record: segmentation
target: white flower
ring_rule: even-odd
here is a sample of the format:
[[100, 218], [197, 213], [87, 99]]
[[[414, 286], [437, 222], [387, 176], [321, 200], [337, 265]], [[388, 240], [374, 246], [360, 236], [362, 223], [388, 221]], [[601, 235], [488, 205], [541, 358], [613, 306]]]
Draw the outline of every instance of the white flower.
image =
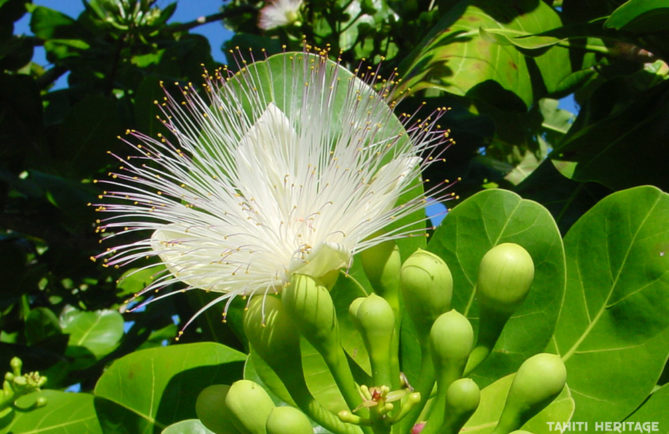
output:
[[[386, 100], [392, 88], [392, 81], [386, 82], [379, 96], [369, 85], [377, 76], [367, 72], [367, 83], [321, 55], [287, 52], [247, 66], [236, 75], [219, 71], [205, 82], [206, 97], [199, 96], [190, 84], [180, 89], [183, 101], [167, 92], [162, 103], [163, 123], [175, 136], [170, 139], [161, 135], [156, 139], [132, 130], [127, 141], [139, 155], [119, 159], [123, 166], [103, 182], [111, 187], [100, 196], [109, 198], [108, 203], [96, 204], [99, 211], [114, 214], [99, 223], [107, 239], [118, 236], [131, 238], [100, 255], [107, 266], [122, 266], [146, 257], [156, 257], [168, 269], [139, 295], [164, 288], [180, 280], [190, 289], [199, 288], [222, 294], [212, 303], [227, 300], [226, 311], [232, 298], [279, 291], [296, 272], [320, 278], [350, 265], [353, 255], [376, 244], [416, 233], [416, 218], [388, 230], [388, 225], [421, 209], [425, 205], [418, 178], [424, 165], [418, 156], [442, 150], [448, 134], [434, 128], [441, 112], [406, 129], [393, 113]], [[155, 301], [184, 289], [179, 289], [154, 297]], [[408, 193], [410, 197], [398, 206], [399, 197]], [[412, 118], [405, 114], [405, 125]]]
[[259, 17], [258, 26], [265, 30], [269, 30], [291, 24], [297, 20], [299, 16], [299, 10], [304, 0], [270, 0], [259, 12]]

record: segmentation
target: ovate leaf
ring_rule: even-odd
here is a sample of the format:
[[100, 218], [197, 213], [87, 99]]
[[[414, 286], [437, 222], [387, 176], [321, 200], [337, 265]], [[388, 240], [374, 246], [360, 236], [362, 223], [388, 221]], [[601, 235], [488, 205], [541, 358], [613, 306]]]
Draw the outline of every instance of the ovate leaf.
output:
[[68, 353], [78, 348], [82, 348], [94, 355], [97, 360], [110, 353], [117, 348], [123, 335], [123, 318], [119, 312], [111, 310], [104, 310], [89, 312], [83, 312], [70, 307], [65, 309], [60, 318], [60, 322], [63, 332], [70, 335], [68, 345]]
[[667, 344], [669, 337], [669, 291], [669, 196], [655, 187], [643, 186], [614, 193], [602, 200], [573, 225], [565, 237], [568, 277], [566, 294], [550, 350], [562, 355], [567, 367], [568, 379], [576, 405], [575, 420], [596, 421], [610, 421], [621, 420], [633, 411], [651, 392], [665, 364], [669, 351]]
[[619, 30], [644, 32], [663, 31], [667, 30], [666, 24], [669, 19], [669, 4], [664, 0], [629, 0], [612, 12], [608, 19], [604, 22], [604, 27]]

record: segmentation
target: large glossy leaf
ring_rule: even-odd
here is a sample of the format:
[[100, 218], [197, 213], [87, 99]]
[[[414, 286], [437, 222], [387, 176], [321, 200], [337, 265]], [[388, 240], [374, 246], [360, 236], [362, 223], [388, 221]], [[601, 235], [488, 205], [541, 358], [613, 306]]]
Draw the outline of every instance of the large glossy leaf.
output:
[[[525, 56], [511, 44], [501, 44], [493, 38], [487, 37], [487, 33], [507, 32], [526, 35], [543, 32], [560, 26], [561, 22], [556, 12], [542, 1], [521, 1], [513, 5], [487, 1], [462, 2], [447, 11], [412, 56], [412, 64], [403, 86], [416, 91], [427, 88], [436, 88], [460, 95], [466, 95], [471, 89], [488, 81], [494, 81], [505, 90], [513, 93], [529, 107], [533, 99], [533, 91]], [[551, 50], [547, 61], [560, 71], [564, 68], [570, 68], [565, 50]], [[566, 69], [562, 74], [570, 72]]]
[[247, 357], [242, 353], [219, 344], [208, 343], [186, 344], [153, 348], [132, 353], [117, 360], [106, 370], [97, 382], [94, 392], [99, 399], [95, 404], [102, 424], [108, 432], [152, 433], [156, 429], [163, 429], [172, 423], [190, 418], [195, 418], [195, 401], [199, 392], [210, 384], [230, 384], [241, 376], [242, 361]]
[[0, 427], [0, 431], [7, 433], [26, 434], [49, 433], [55, 434], [76, 433], [98, 434], [103, 432], [95, 411], [93, 395], [85, 393], [69, 393], [52, 390], [45, 390], [27, 395], [19, 399], [18, 404], [22, 407], [28, 407], [39, 396], [45, 397], [48, 401], [46, 406], [26, 411], [15, 411], [11, 423], [5, 427]]
[[576, 405], [575, 420], [596, 421], [611, 421], [620, 420], [632, 412], [651, 392], [669, 356], [669, 258], [669, 196], [655, 187], [645, 186], [614, 193], [601, 201], [575, 223], [565, 237], [568, 276], [566, 293], [554, 336], [548, 349], [561, 355], [567, 366], [568, 379]]
[[[511, 374], [500, 379], [485, 388], [481, 392], [481, 400], [477, 409], [463, 429], [468, 433], [486, 434], [492, 432], [498, 421], [504, 407], [507, 396], [515, 374]], [[574, 410], [574, 403], [567, 385], [560, 394], [545, 408], [525, 423], [521, 428], [534, 433], [546, 433], [550, 431], [547, 422], [558, 423], [562, 424], [570, 420]]]
[[564, 294], [565, 276], [565, 262], [562, 240], [557, 227], [549, 212], [536, 202], [525, 200], [514, 193], [503, 190], [486, 190], [475, 195], [460, 204], [451, 211], [433, 236], [427, 248], [443, 258], [451, 269], [454, 282], [452, 306], [467, 316], [476, 327], [478, 320], [478, 305], [475, 300], [475, 285], [481, 257], [493, 246], [506, 242], [514, 242], [524, 247], [532, 256], [535, 267], [535, 277], [528, 296], [523, 304], [507, 323], [491, 355], [474, 373], [478, 383], [483, 387], [501, 376], [515, 371], [525, 358], [543, 350], [553, 332], [559, 309]]

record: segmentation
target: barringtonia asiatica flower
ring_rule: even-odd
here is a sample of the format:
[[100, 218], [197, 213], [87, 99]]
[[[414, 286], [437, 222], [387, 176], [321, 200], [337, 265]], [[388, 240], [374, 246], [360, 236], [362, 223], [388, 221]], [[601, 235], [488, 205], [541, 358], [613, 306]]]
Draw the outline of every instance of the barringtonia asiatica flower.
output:
[[[393, 113], [390, 101], [394, 80], [383, 81], [370, 69], [359, 79], [325, 55], [305, 53], [284, 53], [246, 65], [236, 75], [223, 70], [206, 75], [203, 97], [190, 85], [179, 87], [179, 98], [166, 90], [163, 101], [157, 102], [163, 113], [162, 122], [172, 135], [153, 138], [131, 129], [123, 140], [135, 149], [135, 155], [121, 159], [122, 167], [100, 182], [108, 186], [97, 209], [113, 215], [101, 220], [99, 229], [106, 240], [127, 237], [100, 255], [106, 266], [120, 267], [146, 257], [154, 257], [167, 268], [141, 294], [169, 288], [173, 290], [153, 297], [153, 301], [183, 290], [199, 288], [222, 294], [200, 311], [227, 299], [226, 310], [232, 298], [280, 291], [295, 272], [325, 280], [350, 264], [354, 254], [382, 242], [422, 232], [420, 210], [425, 204], [420, 181], [421, 170], [436, 159], [450, 139], [436, 124], [442, 110], [421, 121], [405, 114], [401, 122]], [[178, 281], [185, 283], [187, 288], [169, 286]], [[435, 194], [439, 195], [448, 186], [444, 183]]]
[[258, 26], [262, 29], [269, 30], [291, 24], [297, 20], [299, 16], [299, 10], [303, 3], [303, 0], [270, 0], [259, 12]]

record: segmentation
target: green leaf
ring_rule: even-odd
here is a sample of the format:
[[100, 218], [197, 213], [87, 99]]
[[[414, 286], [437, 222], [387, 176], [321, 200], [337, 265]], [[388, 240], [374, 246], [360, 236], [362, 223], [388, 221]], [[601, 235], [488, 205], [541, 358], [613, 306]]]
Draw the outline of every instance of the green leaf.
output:
[[[479, 406], [463, 429], [468, 433], [486, 434], [492, 432], [498, 421], [504, 407], [505, 402], [515, 374], [511, 374], [500, 379], [481, 390], [481, 400]], [[545, 408], [523, 425], [522, 429], [535, 433], [542, 433], [547, 432], [547, 422], [556, 422], [563, 423], [569, 421], [574, 411], [574, 402], [568, 384], [559, 395]]]
[[185, 344], [154, 348], [134, 352], [117, 360], [105, 371], [96, 384], [94, 393], [100, 400], [96, 400], [96, 408], [105, 429], [112, 432], [150, 433], [156, 428], [163, 429], [174, 422], [195, 417], [195, 400], [200, 391], [213, 383], [230, 384], [241, 376], [241, 363], [246, 358], [244, 354], [219, 344], [206, 342], [205, 343]]
[[31, 31], [39, 38], [46, 40], [55, 38], [68, 39], [77, 35], [76, 22], [70, 17], [55, 10], [40, 6], [32, 7], [30, 25]]
[[651, 422], [656, 422], [661, 427], [665, 427], [669, 426], [669, 412], [666, 411], [669, 407], [669, 384], [665, 384], [665, 385], [655, 390], [645, 402], [629, 417], [624, 421], [631, 421], [644, 423]]
[[523, 199], [514, 193], [503, 190], [487, 190], [476, 194], [454, 208], [435, 232], [427, 248], [442, 257], [452, 272], [454, 283], [452, 306], [470, 319], [475, 327], [478, 323], [478, 305], [475, 301], [475, 284], [481, 259], [490, 248], [501, 243], [512, 242], [522, 246], [531, 254], [535, 267], [535, 277], [526, 300], [508, 321], [493, 351], [486, 361], [474, 372], [476, 381], [481, 385], [487, 385], [501, 376], [515, 371], [526, 358], [543, 350], [553, 332], [564, 290], [565, 280], [565, 259], [561, 236], [551, 215], [544, 207], [535, 202]]
[[617, 30], [634, 31], [645, 33], [657, 31], [666, 31], [669, 18], [669, 4], [664, 0], [629, 0], [612, 12], [608, 19], [604, 22], [604, 27]]
[[85, 393], [69, 393], [52, 390], [46, 390], [26, 395], [18, 400], [19, 407], [27, 407], [34, 402], [38, 396], [47, 398], [46, 406], [27, 411], [15, 410], [14, 417], [9, 425], [1, 428], [2, 432], [27, 434], [48, 433], [80, 433], [95, 434], [103, 432], [95, 411], [93, 395]]
[[325, 362], [321, 356], [311, 344], [302, 338], [300, 344], [302, 355], [302, 359], [307, 385], [313, 396], [327, 408], [335, 414], [340, 411], [348, 408]]
[[526, 61], [523, 54], [512, 45], [500, 44], [491, 35], [496, 32], [517, 34], [531, 34], [549, 30], [561, 25], [559, 18], [553, 9], [543, 2], [522, 2], [513, 6], [487, 1], [462, 2], [447, 11], [417, 49], [410, 57], [413, 61], [404, 80], [403, 88], [410, 89], [414, 92], [429, 88], [435, 88], [459, 95], [466, 95], [476, 87], [488, 81], [493, 81], [506, 91], [513, 92], [528, 107], [532, 104], [533, 92]]
[[83, 312], [71, 307], [67, 307], [60, 316], [60, 324], [64, 333], [70, 334], [68, 345], [68, 351], [65, 355], [72, 355], [77, 352], [77, 348], [84, 348], [94, 355], [96, 359], [100, 359], [110, 353], [117, 348], [120, 343], [124, 331], [123, 326], [123, 318], [119, 312], [110, 310], [102, 310], [90, 312]]
[[539, 101], [539, 108], [543, 118], [542, 127], [547, 130], [559, 134], [566, 134], [574, 121], [575, 116], [571, 112], [559, 108], [559, 101], [555, 99], [545, 98]]
[[486, 38], [490, 38], [496, 42], [503, 45], [511, 45], [528, 50], [533, 50], [549, 48], [561, 42], [565, 41], [565, 39], [550, 35], [537, 35], [516, 29], [504, 28], [492, 28], [488, 29], [480, 28], [481, 37]]
[[196, 419], [188, 419], [170, 425], [162, 430], [161, 434], [215, 434], [205, 427], [200, 420]]
[[621, 420], [637, 407], [651, 392], [664, 366], [669, 354], [667, 343], [669, 336], [669, 261], [669, 196], [655, 187], [644, 186], [614, 193], [602, 200], [573, 225], [564, 240], [567, 257], [567, 289], [553, 339], [549, 348], [562, 356], [567, 368], [569, 384], [576, 403], [575, 420], [592, 421], [612, 421]]
[[414, 55], [411, 67], [406, 69], [410, 72], [404, 77], [404, 88], [417, 92], [423, 89], [434, 88], [458, 95], [465, 95], [478, 85], [491, 80], [505, 90], [515, 93], [528, 107], [532, 102], [532, 90], [529, 82], [527, 66], [521, 53], [512, 46], [504, 46], [480, 37], [479, 28], [492, 28], [504, 26], [478, 7], [471, 5], [462, 13], [455, 8], [450, 10], [437, 24], [431, 34], [421, 45], [421, 51]]

